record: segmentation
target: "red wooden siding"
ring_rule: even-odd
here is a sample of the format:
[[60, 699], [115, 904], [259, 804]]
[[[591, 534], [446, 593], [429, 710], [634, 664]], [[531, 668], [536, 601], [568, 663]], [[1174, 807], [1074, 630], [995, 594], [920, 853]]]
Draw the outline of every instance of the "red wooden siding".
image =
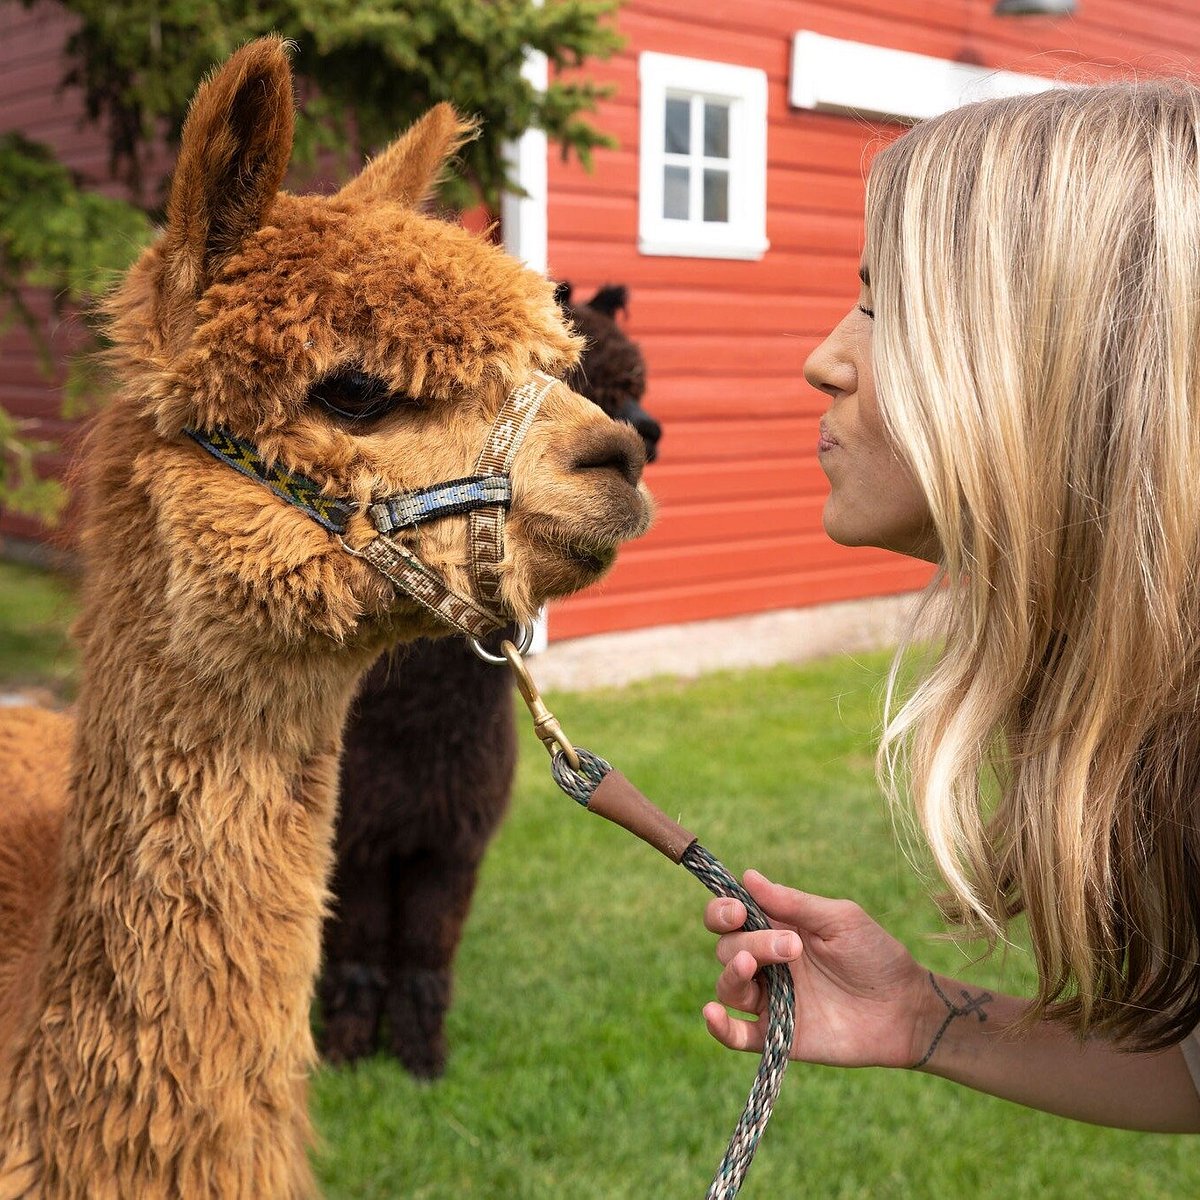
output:
[[[827, 488], [815, 456], [816, 422], [828, 405], [801, 377], [804, 358], [856, 298], [864, 167], [872, 147], [900, 132], [896, 127], [871, 127], [853, 118], [793, 110], [787, 104], [792, 34], [802, 28], [831, 36], [1033, 74], [1097, 79], [1124, 73], [1133, 62], [1140, 74], [1192, 72], [1187, 51], [1200, 51], [1200, 9], [1187, 0], [1147, 5], [1136, 0], [1081, 0], [1074, 19], [995, 18], [992, 0], [713, 0], [686, 6], [670, 0], [626, 0], [618, 22], [627, 48], [609, 63], [588, 65], [586, 74], [616, 88], [597, 120], [621, 142], [618, 150], [597, 152], [593, 175], [550, 154], [549, 269], [586, 297], [599, 283], [624, 282], [632, 289], [628, 332], [642, 344], [649, 366], [647, 406], [666, 427], [659, 461], [646, 472], [661, 509], [657, 525], [645, 539], [625, 549], [615, 570], [599, 587], [552, 607], [551, 638], [904, 591], [923, 585], [930, 570], [881, 551], [836, 548], [823, 536], [820, 519]], [[759, 68], [768, 76], [768, 252], [760, 262], [645, 256], [638, 253], [638, 54], [653, 51]]]

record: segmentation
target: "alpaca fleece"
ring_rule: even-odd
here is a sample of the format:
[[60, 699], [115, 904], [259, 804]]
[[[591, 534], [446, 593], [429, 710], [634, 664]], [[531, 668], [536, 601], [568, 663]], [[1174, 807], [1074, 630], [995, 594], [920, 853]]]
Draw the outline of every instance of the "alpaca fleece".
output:
[[655, 461], [661, 430], [658, 422], [641, 407], [646, 385], [645, 362], [639, 345], [626, 336], [616, 320], [616, 313], [628, 310], [628, 291], [624, 285], [605, 285], [584, 305], [573, 304], [571, 284], [564, 282], [557, 285], [555, 294], [575, 329], [585, 340], [585, 352], [564, 377], [571, 387], [591, 400], [614, 419], [625, 421], [632, 425], [644, 442], [648, 461]]
[[[578, 353], [546, 283], [479, 239], [413, 211], [470, 127], [439, 105], [334, 197], [293, 196], [277, 192], [291, 152], [292, 84], [284, 42], [270, 37], [244, 47], [201, 87], [187, 117], [163, 235], [137, 262], [110, 302], [112, 365], [121, 388], [85, 446], [80, 692], [74, 726], [24, 710], [0, 712], [0, 846], [23, 847], [21, 861], [0, 860], [0, 931], [28, 930], [0, 947], [0, 1198], [280, 1200], [313, 1195], [305, 1082], [314, 1054], [308, 1020], [326, 900], [342, 725], [361, 674], [388, 644], [436, 631], [431, 620], [296, 508], [214, 460], [181, 433], [186, 426], [223, 426], [363, 509], [369, 498], [466, 474], [507, 391], [532, 368], [564, 372]], [[501, 598], [513, 616], [529, 615], [544, 597], [582, 587], [596, 575], [572, 545], [611, 559], [619, 541], [646, 528], [648, 502], [625, 478], [577, 469], [600, 452], [641, 457], [640, 444], [566, 387], [556, 388], [517, 456]], [[334, 417], [309, 397], [325, 375], [352, 366], [384, 381], [390, 408], [366, 426]], [[471, 592], [461, 523], [442, 523], [404, 540], [460, 590]], [[374, 532], [356, 515], [346, 541], [360, 547]], [[69, 770], [56, 754], [70, 740]]]
[[[323, 932], [321, 1051], [332, 1062], [354, 1061], [384, 1046], [416, 1077], [431, 1078], [444, 1073], [447, 1051], [444, 1025], [453, 990], [453, 964], [475, 889], [479, 865], [509, 805], [517, 752], [510, 672], [482, 662], [461, 640], [422, 641], [383, 657], [368, 674], [347, 723], [341, 772], [342, 805], [337, 827], [333, 909]], [[571, 385], [613, 418], [630, 420], [652, 458], [662, 431], [641, 406], [646, 378], [641, 350], [613, 318], [628, 302], [624, 287], [604, 286], [585, 305], [571, 305], [571, 285], [562, 283], [555, 293], [574, 329], [587, 339], [581, 358], [568, 376]]]

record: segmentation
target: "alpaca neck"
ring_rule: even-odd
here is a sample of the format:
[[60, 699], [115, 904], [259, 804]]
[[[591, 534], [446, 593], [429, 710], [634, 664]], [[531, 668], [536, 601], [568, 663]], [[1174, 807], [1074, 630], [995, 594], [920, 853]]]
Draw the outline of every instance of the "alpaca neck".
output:
[[33, 1024], [16, 1050], [0, 1132], [0, 1197], [8, 1179], [33, 1170], [47, 1195], [290, 1197], [310, 1192], [305, 1077], [313, 1061], [309, 1011], [329, 869], [341, 729], [354, 685], [372, 654], [329, 645], [265, 652], [261, 645], [200, 619], [184, 635], [162, 612], [168, 567], [152, 559], [89, 581], [82, 627], [84, 679], [78, 706], [72, 803], [64, 834], [61, 893]]

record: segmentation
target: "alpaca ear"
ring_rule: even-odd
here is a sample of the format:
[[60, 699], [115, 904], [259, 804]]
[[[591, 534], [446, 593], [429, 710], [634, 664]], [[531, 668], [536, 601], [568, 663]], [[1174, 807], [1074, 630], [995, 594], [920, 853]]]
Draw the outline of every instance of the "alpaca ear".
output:
[[294, 118], [292, 79], [285, 42], [277, 37], [265, 37], [240, 48], [200, 86], [191, 104], [184, 127], [167, 210], [167, 236], [163, 253], [177, 290], [194, 298], [204, 290], [223, 261], [236, 251], [247, 236], [261, 227], [280, 186], [291, 155]]
[[611, 318], [619, 311], [626, 312], [628, 301], [628, 291], [624, 285], [605, 285], [587, 302], [587, 306]]
[[573, 289], [571, 283], [567, 281], [561, 281], [555, 285], [554, 297], [555, 303], [562, 307], [570, 306]]
[[461, 118], [449, 103], [442, 102], [431, 109], [367, 165], [338, 192], [337, 199], [364, 204], [390, 202], [415, 207], [431, 194], [449, 158], [466, 142], [477, 136], [478, 126], [476, 120]]

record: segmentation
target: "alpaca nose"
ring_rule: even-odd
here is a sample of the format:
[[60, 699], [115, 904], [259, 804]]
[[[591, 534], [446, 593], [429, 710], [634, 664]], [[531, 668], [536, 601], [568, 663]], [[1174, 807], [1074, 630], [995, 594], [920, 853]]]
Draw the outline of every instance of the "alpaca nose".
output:
[[615, 470], [630, 486], [636, 486], [640, 479], [646, 460], [646, 450], [637, 434], [629, 426], [610, 421], [606, 426], [588, 430], [573, 449], [573, 455], [569, 468], [573, 472]]

